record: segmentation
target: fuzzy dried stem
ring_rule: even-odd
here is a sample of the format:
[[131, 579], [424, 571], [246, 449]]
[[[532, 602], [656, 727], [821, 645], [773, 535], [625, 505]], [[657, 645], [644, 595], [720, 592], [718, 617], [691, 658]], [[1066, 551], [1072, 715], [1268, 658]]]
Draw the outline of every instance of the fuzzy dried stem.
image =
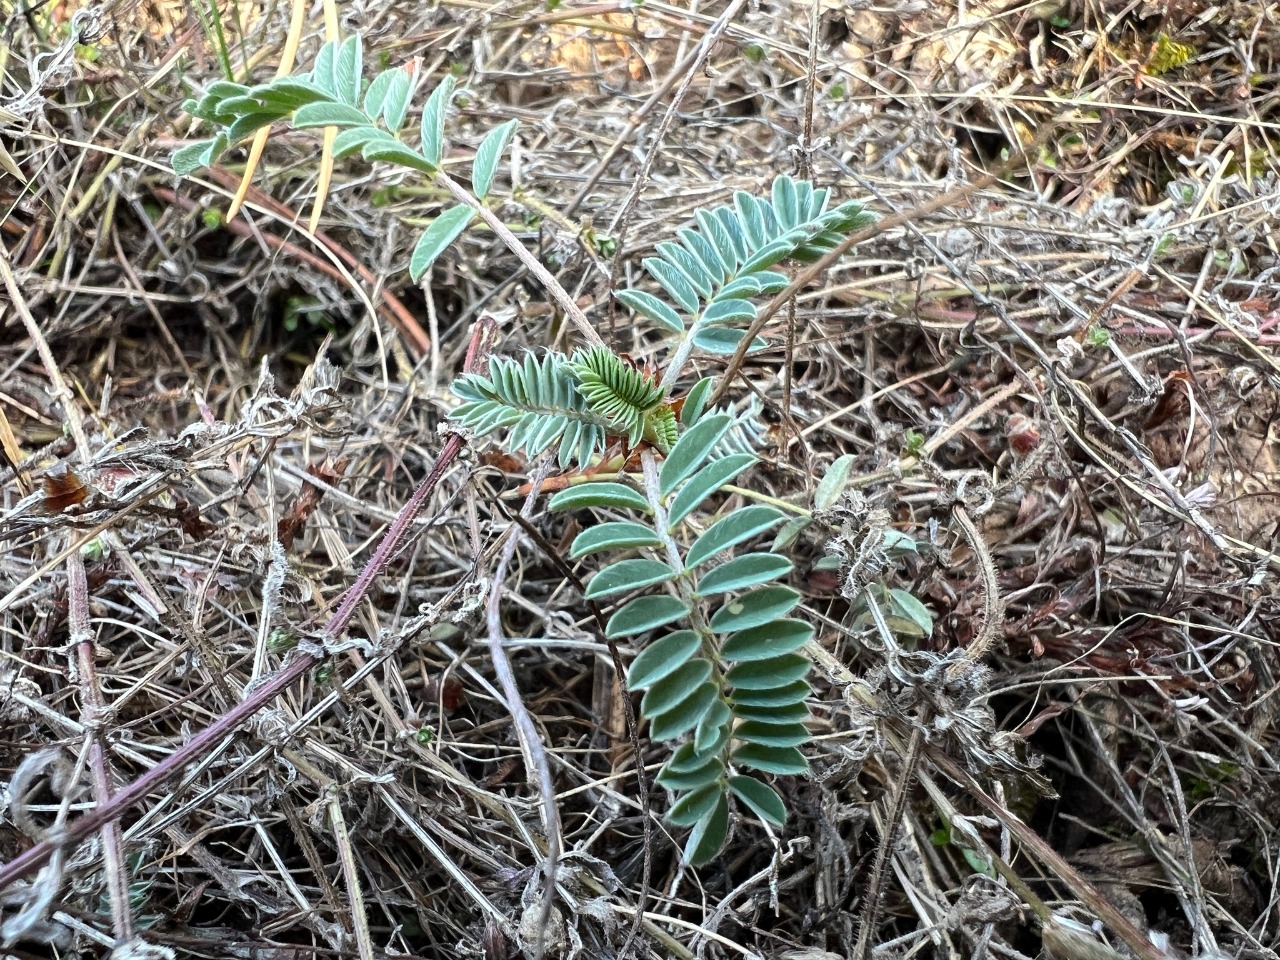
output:
[[[78, 550], [70, 550], [66, 559], [68, 582], [68, 612], [71, 646], [71, 675], [79, 677], [83, 702], [83, 721], [89, 740], [89, 766], [95, 802], [99, 808], [109, 805], [112, 797], [112, 783], [102, 726], [107, 712], [97, 677], [92, 633], [89, 626], [88, 584], [83, 559]], [[76, 452], [82, 463], [89, 460], [88, 440], [79, 406], [62, 376], [48, 344], [27, 305], [8, 262], [8, 254], [0, 258], [0, 275], [42, 361], [54, 392], [61, 404], [76, 445]], [[134, 932], [120, 829], [114, 821], [106, 821], [100, 827], [103, 850], [103, 865], [107, 883], [115, 938], [120, 944], [129, 941]]]
[[966, 657], [975, 663], [983, 660], [991, 651], [1003, 631], [1004, 621], [1004, 606], [999, 593], [999, 585], [995, 568], [990, 551], [973, 521], [963, 506], [958, 503], [953, 505], [952, 511], [978, 563], [983, 583], [983, 615], [981, 627], [965, 649]]
[[[108, 713], [97, 676], [92, 632], [89, 627], [88, 585], [83, 558], [78, 551], [70, 554], [67, 560], [68, 586], [68, 617], [72, 647], [71, 674], [79, 678], [83, 707], [82, 721], [89, 739], [89, 768], [96, 806], [101, 807], [111, 802], [112, 781], [106, 749], [103, 725]], [[101, 827], [103, 863], [111, 909], [113, 934], [118, 943], [125, 943], [134, 936], [134, 926], [128, 892], [128, 880], [119, 825], [114, 819]]]
[[[532, 947], [535, 960], [542, 956], [545, 936], [555, 898], [557, 868], [562, 848], [560, 824], [548, 757], [540, 736], [524, 703], [509, 660], [503, 645], [504, 637], [501, 617], [503, 582], [519, 541], [514, 525], [509, 530], [495, 569], [486, 611], [487, 637], [494, 669], [515, 726], [527, 772], [537, 780], [541, 802], [546, 851], [543, 865], [544, 885], [538, 940]], [[547, 471], [548, 461], [544, 461], [537, 472], [521, 512], [527, 519], [537, 501], [538, 491]]]
[[870, 956], [871, 942], [879, 915], [880, 902], [887, 866], [892, 857], [894, 840], [897, 834], [916, 775], [922, 744], [922, 727], [918, 725], [912, 729], [905, 756], [901, 759], [902, 769], [896, 784], [890, 806], [882, 828], [871, 875], [866, 886], [853, 960], [866, 960]]
[[366, 908], [350, 835], [342, 811], [338, 785], [332, 784], [327, 788], [329, 795], [327, 809], [346, 887], [357, 948], [361, 960], [373, 960], [375, 953], [371, 937]]

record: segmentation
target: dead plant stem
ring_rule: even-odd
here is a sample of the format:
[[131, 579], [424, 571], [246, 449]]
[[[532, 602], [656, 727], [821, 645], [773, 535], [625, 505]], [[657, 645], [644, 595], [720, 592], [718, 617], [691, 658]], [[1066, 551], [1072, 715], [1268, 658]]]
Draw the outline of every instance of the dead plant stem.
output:
[[[537, 940], [532, 951], [535, 960], [543, 955], [546, 934], [556, 895], [556, 874], [561, 851], [561, 830], [548, 757], [540, 736], [526, 707], [503, 644], [502, 609], [503, 583], [519, 542], [517, 526], [513, 525], [508, 531], [493, 577], [486, 612], [487, 633], [491, 660], [516, 730], [528, 775], [536, 780], [542, 805], [542, 816], [546, 847], [543, 869], [544, 879]], [[549, 467], [549, 461], [544, 459], [536, 474], [521, 512], [527, 518], [536, 503], [541, 483]]]
[[327, 788], [328, 795], [327, 808], [331, 827], [347, 891], [347, 896], [350, 907], [349, 913], [354, 931], [357, 948], [361, 960], [374, 960], [375, 953], [371, 937], [366, 908], [350, 835], [343, 815], [339, 786], [335, 783]]
[[[72, 656], [71, 675], [78, 677], [82, 700], [82, 720], [89, 743], [89, 768], [95, 802], [99, 807], [108, 804], [112, 796], [112, 780], [106, 748], [106, 725], [109, 715], [97, 676], [93, 635], [89, 623], [90, 617], [87, 580], [83, 556], [75, 550], [67, 558], [68, 588], [68, 617]], [[130, 941], [135, 933], [128, 892], [128, 880], [120, 829], [116, 821], [104, 823], [101, 829], [103, 864], [112, 916], [112, 931], [118, 945]]]
[[641, 192], [649, 181], [653, 165], [661, 154], [661, 148], [681, 103], [702, 66], [723, 33], [743, 6], [747, 0], [733, 0], [705, 33], [686, 64], [681, 64], [683, 78], [652, 135], [649, 149], [645, 153], [639, 170], [635, 175], [631, 188], [612, 221], [610, 228], [616, 239], [616, 247], [610, 270], [610, 289], [613, 288], [622, 260], [630, 224], [630, 217]]
[[879, 912], [880, 900], [887, 867], [892, 855], [893, 845], [915, 777], [922, 746], [922, 724], [913, 727], [906, 751], [901, 760], [901, 770], [890, 805], [880, 832], [880, 839], [872, 870], [865, 889], [857, 940], [852, 960], [868, 960]]
[[435, 180], [442, 185], [461, 203], [472, 208], [539, 282], [558, 305], [566, 317], [590, 345], [604, 346], [603, 340], [576, 302], [560, 283], [492, 211], [445, 173], [439, 172]]

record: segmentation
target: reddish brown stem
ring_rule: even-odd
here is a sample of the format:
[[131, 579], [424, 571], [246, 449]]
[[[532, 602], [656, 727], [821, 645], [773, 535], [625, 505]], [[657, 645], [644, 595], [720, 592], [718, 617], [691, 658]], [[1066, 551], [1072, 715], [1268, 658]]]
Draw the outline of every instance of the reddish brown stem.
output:
[[[405, 305], [389, 291], [382, 289], [379, 294], [383, 302], [377, 306], [379, 313], [401, 333], [410, 352], [416, 360], [423, 357], [431, 350], [429, 337]], [[344, 279], [341, 273], [326, 259], [271, 233], [256, 231], [241, 218], [223, 225], [224, 229], [248, 238], [261, 238], [269, 246], [286, 251], [289, 255], [340, 282]], [[356, 262], [354, 256], [334, 241], [323, 234], [317, 232], [316, 237], [370, 285], [376, 284], [376, 279], [371, 272]], [[179, 195], [169, 188], [153, 187], [152, 192], [161, 200], [188, 210], [196, 209], [199, 205], [194, 200]], [[285, 206], [276, 212], [289, 223], [295, 218]], [[251, 191], [250, 198], [256, 203], [260, 201]]]

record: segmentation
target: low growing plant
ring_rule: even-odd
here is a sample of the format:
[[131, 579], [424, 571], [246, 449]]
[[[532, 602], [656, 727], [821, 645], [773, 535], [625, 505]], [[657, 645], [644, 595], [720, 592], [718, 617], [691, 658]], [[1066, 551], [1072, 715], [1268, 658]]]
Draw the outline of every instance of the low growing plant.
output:
[[[594, 510], [606, 518], [580, 532], [570, 549], [573, 560], [609, 556], [585, 588], [586, 599], [621, 603], [608, 620], [607, 635], [642, 647], [627, 672], [630, 688], [644, 692], [640, 708], [652, 739], [676, 745], [656, 779], [676, 796], [667, 818], [692, 829], [684, 848], [687, 862], [701, 865], [719, 853], [727, 836], [731, 803], [739, 803], [769, 825], [782, 826], [788, 809], [766, 778], [807, 772], [809, 658], [802, 652], [815, 630], [797, 614], [802, 595], [781, 581], [793, 570], [789, 558], [748, 546], [787, 517], [776, 506], [760, 502], [717, 516], [717, 492], [753, 467], [756, 430], [746, 417], [709, 407], [716, 378], [705, 377], [679, 396], [688, 362], [695, 353], [722, 357], [735, 353], [757, 315], [756, 300], [787, 288], [790, 278], [774, 268], [785, 260], [814, 261], [874, 217], [855, 201], [832, 206], [828, 190], [781, 175], [766, 199], [738, 191], [730, 204], [702, 210], [642, 264], [665, 296], [638, 289], [619, 290], [616, 300], [663, 335], [658, 365], [642, 368], [604, 346], [593, 345], [568, 353], [490, 358], [487, 372], [464, 375], [452, 387], [461, 401], [451, 418], [476, 436], [502, 432], [509, 448], [595, 473], [551, 497], [552, 511]], [[186, 109], [215, 127], [214, 138], [182, 148], [172, 158], [176, 172], [191, 173], [264, 125], [285, 121], [295, 128], [337, 126], [336, 156], [356, 154], [439, 178], [445, 149], [444, 124], [455, 81], [448, 76], [427, 96], [418, 139], [405, 130], [415, 77], [401, 68], [387, 69], [366, 85], [362, 81], [360, 37], [324, 45], [311, 71], [253, 86], [217, 81]], [[480, 204], [455, 206], [442, 212], [417, 241], [408, 267], [415, 282], [467, 228]], [[489, 132], [475, 153], [471, 181], [476, 201], [488, 198], [502, 154], [516, 131], [513, 120]], [[612, 477], [602, 473], [605, 462], [620, 465]]]

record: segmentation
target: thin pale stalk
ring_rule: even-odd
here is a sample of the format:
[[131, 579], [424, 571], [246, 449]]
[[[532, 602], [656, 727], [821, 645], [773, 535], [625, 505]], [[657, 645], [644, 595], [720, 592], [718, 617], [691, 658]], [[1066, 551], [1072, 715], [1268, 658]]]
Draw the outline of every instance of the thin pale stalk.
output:
[[604, 341], [572, 297], [559, 282], [492, 211], [445, 173], [441, 172], [436, 175], [436, 181], [445, 187], [460, 203], [473, 209], [540, 283], [587, 342], [592, 345], [603, 346]]
[[[93, 639], [89, 626], [88, 590], [83, 558], [77, 551], [67, 558], [68, 585], [68, 616], [73, 653], [72, 672], [79, 677], [83, 708], [82, 720], [89, 742], [89, 767], [95, 802], [100, 807], [109, 803], [112, 797], [112, 783], [106, 751], [103, 725], [108, 713], [97, 678]], [[129, 902], [127, 874], [119, 825], [113, 820], [102, 825], [100, 832], [103, 854], [103, 864], [112, 916], [113, 935], [118, 943], [125, 943], [134, 936], [134, 924]]]
[[[502, 586], [519, 540], [512, 525], [501, 552], [494, 574], [486, 611], [487, 636], [494, 669], [516, 729], [527, 772], [537, 781], [542, 808], [543, 827], [546, 840], [546, 852], [543, 865], [544, 885], [538, 941], [534, 946], [535, 959], [543, 954], [543, 942], [552, 913], [556, 889], [556, 873], [562, 847], [560, 824], [548, 757], [541, 739], [524, 703], [503, 643], [504, 638], [501, 619]], [[537, 501], [539, 487], [547, 468], [544, 460], [520, 514], [527, 519]]]

